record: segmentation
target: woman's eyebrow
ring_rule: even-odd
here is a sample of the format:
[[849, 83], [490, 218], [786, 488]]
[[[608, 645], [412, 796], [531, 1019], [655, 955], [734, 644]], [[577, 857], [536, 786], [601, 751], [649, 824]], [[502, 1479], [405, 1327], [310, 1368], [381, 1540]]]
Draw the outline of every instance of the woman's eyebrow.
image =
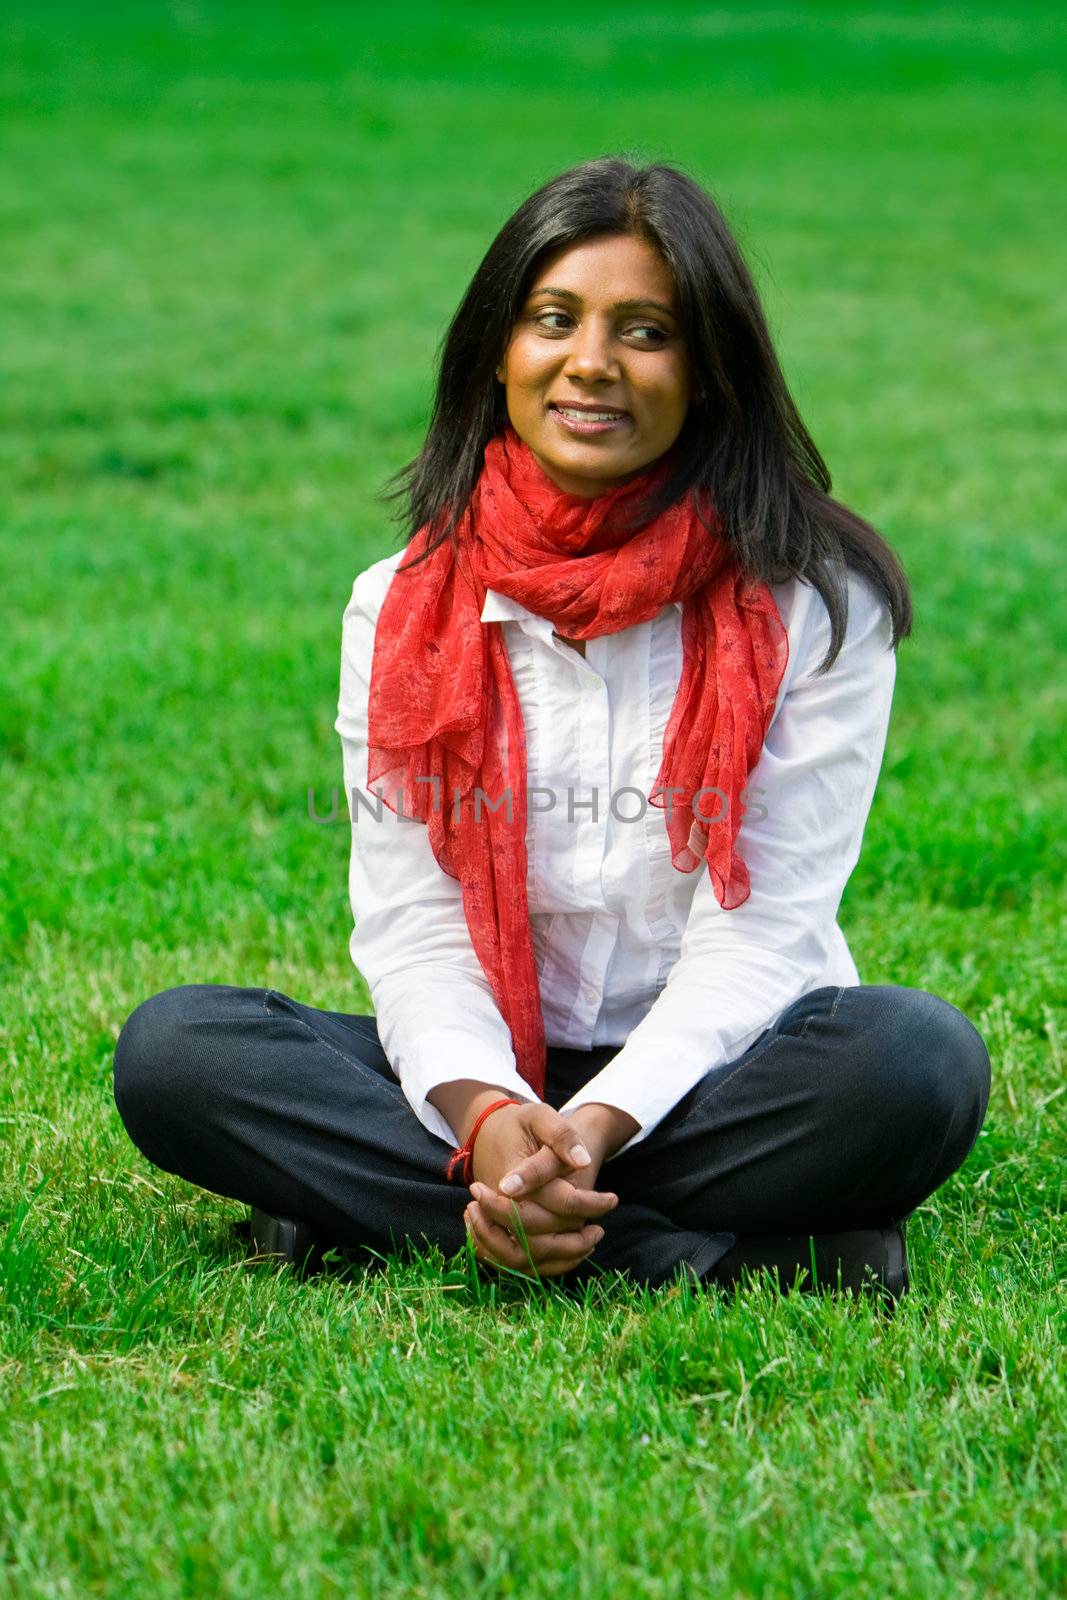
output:
[[[618, 311], [630, 311], [648, 308], [655, 309], [675, 318], [677, 314], [671, 307], [655, 300], [642, 298], [614, 302], [612, 309]], [[549, 286], [542, 286], [530, 292], [529, 298], [543, 294], [569, 300], [575, 303], [581, 303], [581, 297], [572, 291]]]

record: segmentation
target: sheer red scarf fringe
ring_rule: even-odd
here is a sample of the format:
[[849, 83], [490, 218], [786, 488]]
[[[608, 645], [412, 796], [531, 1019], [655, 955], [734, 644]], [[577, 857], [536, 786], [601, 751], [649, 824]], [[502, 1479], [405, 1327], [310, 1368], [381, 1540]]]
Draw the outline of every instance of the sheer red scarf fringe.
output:
[[[472, 943], [501, 1014], [510, 1027], [518, 1071], [541, 1098], [544, 1093], [545, 1033], [527, 901], [527, 778], [524, 724], [500, 624], [480, 622], [487, 588], [511, 597], [573, 639], [596, 638], [648, 621], [670, 602], [682, 601], [683, 663], [650, 802], [663, 808], [674, 868], [689, 873], [706, 861], [717, 900], [725, 911], [741, 905], [750, 893], [748, 871], [735, 845], [742, 820], [741, 793], [763, 747], [788, 657], [787, 634], [769, 589], [744, 577], [729, 542], [703, 525], [690, 495], [636, 532], [619, 528], [620, 517], [668, 471], [666, 461], [592, 500], [562, 492], [510, 426], [487, 445], [481, 476], [457, 532], [457, 551], [446, 541], [412, 569], [395, 572], [377, 623], [370, 681], [368, 787], [396, 811], [425, 823], [438, 865], [459, 882]], [[404, 557], [419, 553], [425, 530], [418, 531]]]

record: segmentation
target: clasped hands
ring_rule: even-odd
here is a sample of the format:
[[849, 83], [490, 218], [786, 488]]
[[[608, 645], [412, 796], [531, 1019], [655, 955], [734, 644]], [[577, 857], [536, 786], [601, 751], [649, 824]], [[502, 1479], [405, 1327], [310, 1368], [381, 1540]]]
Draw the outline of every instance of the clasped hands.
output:
[[[586, 1105], [567, 1118], [543, 1102], [502, 1107], [485, 1120], [475, 1141], [470, 1201], [464, 1216], [478, 1260], [536, 1277], [559, 1276], [577, 1267], [593, 1250], [605, 1231], [594, 1221], [615, 1209], [619, 1196], [594, 1189], [602, 1162], [640, 1126], [626, 1114], [604, 1105]], [[527, 1237], [524, 1245], [518, 1223]]]

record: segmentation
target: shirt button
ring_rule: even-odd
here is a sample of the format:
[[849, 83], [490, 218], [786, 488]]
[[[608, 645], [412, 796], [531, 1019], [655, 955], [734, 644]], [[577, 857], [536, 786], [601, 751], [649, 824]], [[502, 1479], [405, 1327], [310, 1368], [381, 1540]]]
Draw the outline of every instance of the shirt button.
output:
[[590, 1003], [596, 1003], [598, 996], [598, 992], [593, 986], [587, 986], [584, 991], [584, 998]]

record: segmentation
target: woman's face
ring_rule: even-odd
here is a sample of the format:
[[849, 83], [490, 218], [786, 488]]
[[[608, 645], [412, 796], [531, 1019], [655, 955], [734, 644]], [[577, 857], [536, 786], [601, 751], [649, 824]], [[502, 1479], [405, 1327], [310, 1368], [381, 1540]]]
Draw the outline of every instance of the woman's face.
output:
[[595, 237], [563, 248], [547, 257], [537, 273], [496, 375], [505, 386], [509, 421], [559, 489], [591, 498], [637, 474], [669, 449], [681, 431], [691, 400], [691, 379], [679, 324], [672, 273], [654, 247], [643, 239], [625, 234]]

